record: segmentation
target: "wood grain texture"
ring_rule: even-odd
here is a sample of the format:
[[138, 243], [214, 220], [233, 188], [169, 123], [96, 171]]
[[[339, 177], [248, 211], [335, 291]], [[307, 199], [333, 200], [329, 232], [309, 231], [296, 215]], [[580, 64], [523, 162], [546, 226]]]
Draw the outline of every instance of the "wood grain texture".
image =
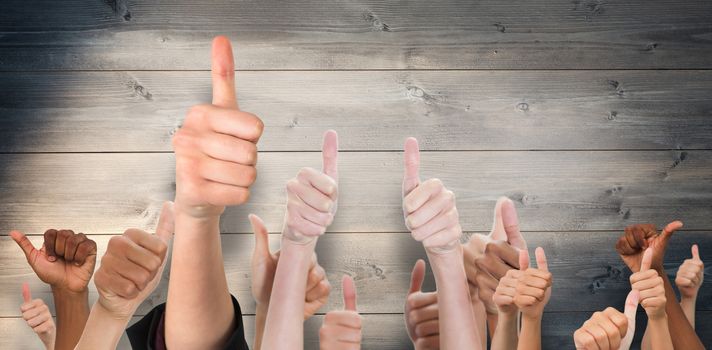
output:
[[186, 0], [167, 2], [155, 1], [42, 1], [6, 0], [0, 6], [0, 66], [5, 70], [127, 70], [208, 69], [209, 41], [216, 34], [226, 34], [233, 38], [238, 49], [237, 68], [245, 69], [523, 69], [711, 68], [712, 26], [709, 20], [712, 4], [703, 0], [676, 0], [610, 2], [601, 0], [509, 1], [486, 0], [474, 2], [466, 0], [390, 2], [374, 0], [338, 1], [213, 1], [208, 5]]
[[[327, 72], [237, 72], [237, 85], [241, 107], [260, 116], [267, 126], [259, 145], [262, 151], [319, 151], [323, 131], [331, 127], [341, 133], [342, 150], [398, 151], [407, 136], [418, 137], [424, 150], [609, 150], [712, 149], [712, 125], [709, 121], [712, 104], [712, 72], [704, 71], [423, 71]], [[210, 76], [208, 72], [75, 72], [0, 73], [0, 152], [139, 152], [171, 151], [171, 136], [181, 124], [186, 112], [191, 105], [210, 101]]]
[[[516, 201], [524, 230], [547, 231], [618, 230], [632, 223], [649, 222], [661, 225], [677, 218], [687, 223], [686, 229], [707, 229], [711, 227], [712, 189], [712, 151], [653, 151], [575, 152], [558, 151], [554, 152], [426, 152], [422, 153], [421, 178], [438, 177], [456, 194], [463, 228], [467, 231], [489, 231], [494, 203], [499, 196], [506, 195]], [[0, 154], [2, 186], [0, 190], [0, 233], [5, 234], [14, 228], [31, 233], [42, 233], [49, 227], [65, 228], [70, 227], [89, 233], [122, 233], [127, 227], [150, 228], [155, 221], [162, 201], [174, 198], [174, 159], [172, 154]], [[401, 203], [402, 154], [397, 152], [345, 152], [340, 155], [340, 188], [339, 211], [330, 230], [334, 232], [405, 232]], [[270, 231], [280, 231], [285, 207], [284, 185], [303, 166], [321, 167], [321, 155], [317, 153], [260, 153], [258, 168], [259, 174], [248, 205], [228, 209], [221, 220], [221, 231], [229, 233], [252, 233], [246, 215], [255, 213], [263, 217]]]
[[[411, 270], [417, 259], [427, 259], [421, 246], [406, 233], [351, 233], [345, 234], [327, 233], [319, 242], [317, 249], [318, 260], [325, 269], [332, 288], [329, 304], [320, 313], [342, 307], [340, 281], [344, 274], [351, 275], [355, 281], [359, 297], [359, 311], [367, 313], [401, 313], [409, 284]], [[595, 311], [611, 305], [621, 308], [630, 289], [629, 272], [613, 248], [620, 232], [580, 232], [570, 233], [548, 232], [524, 232], [530, 247], [542, 246], [546, 250], [550, 269], [555, 279], [551, 300], [545, 310], [558, 312]], [[19, 306], [21, 302], [21, 282], [28, 281], [34, 296], [43, 299], [51, 305], [52, 298], [49, 288], [37, 278], [27, 264], [19, 248], [7, 236], [0, 239], [0, 257], [6, 266], [0, 273], [0, 317], [20, 317]], [[222, 234], [222, 242], [226, 273], [230, 290], [238, 299], [245, 314], [254, 314], [255, 306], [250, 293], [250, 259], [254, 245], [252, 235], [240, 234]], [[666, 270], [673, 280], [678, 267], [684, 259], [689, 258], [691, 245], [709, 240], [709, 234], [698, 232], [680, 232], [672, 240], [666, 256]], [[142, 315], [166, 300], [168, 272], [155, 292], [139, 309], [136, 315]], [[712, 311], [712, 278], [706, 278], [698, 297], [698, 310]], [[709, 272], [712, 265], [712, 247], [702, 244], [700, 252]], [[94, 235], [99, 251], [99, 256], [103, 255], [110, 235]], [[436, 290], [429, 269], [423, 291]], [[271, 235], [271, 245], [274, 251], [279, 247], [279, 235]], [[90, 285], [90, 298], [93, 302], [97, 295], [92, 281]], [[38, 247], [42, 243], [41, 235], [31, 238]]]

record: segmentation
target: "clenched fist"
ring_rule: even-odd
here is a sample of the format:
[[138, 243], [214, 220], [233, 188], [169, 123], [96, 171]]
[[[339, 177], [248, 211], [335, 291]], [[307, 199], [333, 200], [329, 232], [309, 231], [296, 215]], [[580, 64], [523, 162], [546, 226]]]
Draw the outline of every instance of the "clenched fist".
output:
[[437, 292], [422, 292], [422, 286], [425, 275], [425, 262], [419, 259], [412, 270], [410, 289], [406, 298], [404, 316], [407, 329], [410, 338], [416, 350], [435, 350], [440, 349], [439, 326], [439, 311], [437, 299]]
[[514, 269], [510, 269], [505, 276], [500, 279], [492, 298], [493, 302], [497, 306], [499, 314], [503, 314], [516, 315], [518, 310], [516, 304], [514, 303], [514, 299], [517, 294], [517, 286], [524, 273], [520, 270]]
[[692, 259], [686, 259], [679, 268], [676, 277], [675, 282], [680, 292], [682, 298], [692, 299], [696, 298], [699, 289], [703, 282], [704, 276], [704, 264], [700, 257], [698, 245], [694, 244], [691, 249], [692, 255]]
[[344, 310], [334, 310], [327, 313], [324, 318], [322, 326], [319, 331], [320, 349], [325, 350], [357, 350], [361, 348], [362, 330], [362, 319], [356, 309], [356, 292], [353, 280], [350, 276], [344, 275], [342, 281], [342, 285], [344, 304]]
[[173, 146], [176, 156], [176, 209], [196, 218], [219, 216], [227, 205], [237, 205], [246, 202], [249, 196], [249, 187], [256, 179], [257, 143], [263, 131], [264, 126], [261, 120], [253, 114], [239, 110], [235, 93], [234, 66], [232, 50], [229, 40], [225, 37], [219, 36], [214, 39], [212, 49], [212, 75], [213, 97], [212, 104], [196, 105], [189, 110], [182, 126], [176, 133], [173, 139]]
[[287, 182], [287, 207], [282, 234], [284, 238], [296, 243], [310, 243], [324, 233], [326, 229], [332, 222], [337, 209], [338, 187], [338, 172], [337, 167], [338, 145], [338, 138], [335, 131], [331, 130], [325, 133], [322, 146], [323, 168], [321, 172], [312, 168], [302, 168], [296, 177]]
[[93, 274], [95, 265], [97, 252], [96, 243], [81, 233], [76, 234], [70, 230], [58, 230], [50, 229], [44, 233], [44, 244], [38, 251], [24, 234], [18, 231], [12, 231], [10, 235], [23, 251], [30, 266], [41, 280], [56, 289], [77, 293], [87, 291], [87, 286]]
[[406, 226], [410, 231], [415, 240], [423, 242], [423, 246], [429, 251], [438, 253], [455, 250], [459, 244], [459, 239], [463, 232], [459, 222], [459, 215], [456, 207], [455, 196], [453, 192], [445, 188], [444, 184], [438, 179], [430, 179], [421, 183], [419, 177], [419, 170], [420, 158], [417, 140], [413, 138], [407, 138], [404, 148], [405, 168], [402, 188], [403, 192], [403, 207]]
[[543, 249], [539, 247], [535, 250], [537, 268], [529, 268], [529, 256], [526, 250], [520, 251], [519, 263], [522, 274], [519, 278], [516, 287], [516, 293], [513, 300], [516, 305], [521, 311], [523, 316], [531, 318], [541, 318], [544, 308], [550, 299], [552, 282], [552, 275], [548, 270], [548, 263]]
[[635, 316], [638, 303], [638, 292], [633, 289], [628, 295], [626, 300], [624, 314], [610, 307], [601, 312], [594, 313], [592, 317], [584, 323], [582, 327], [575, 331], [574, 336], [575, 345], [577, 350], [628, 350], [631, 346], [635, 330]]
[[32, 299], [28, 283], [23, 283], [23, 291], [22, 291], [24, 303], [20, 307], [22, 313], [22, 317], [38, 336], [47, 349], [51, 350], [54, 349], [56, 333], [55, 325], [49, 309], [42, 299]]
[[663, 261], [668, 242], [674, 232], [683, 226], [682, 222], [678, 221], [674, 221], [665, 226], [665, 227], [659, 235], [654, 225], [650, 224], [639, 224], [626, 227], [624, 235], [620, 237], [616, 245], [616, 249], [623, 260], [633, 273], [640, 270], [640, 266], [644, 250], [648, 248], [652, 248], [652, 257], [651, 268], [662, 271]]
[[165, 263], [168, 247], [168, 243], [174, 231], [173, 210], [172, 203], [168, 202], [163, 205], [155, 236], [137, 229], [128, 229], [123, 235], [112, 237], [108, 244], [107, 250], [101, 261], [101, 265], [95, 276], [95, 282], [99, 295], [97, 303], [116, 318], [125, 319], [130, 318], [143, 300], [150, 295], [159, 283]]

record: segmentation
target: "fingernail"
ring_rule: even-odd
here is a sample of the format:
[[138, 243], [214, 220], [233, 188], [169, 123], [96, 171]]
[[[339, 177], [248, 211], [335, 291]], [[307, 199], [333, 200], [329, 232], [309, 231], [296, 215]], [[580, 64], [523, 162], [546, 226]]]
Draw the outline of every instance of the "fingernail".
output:
[[52, 256], [49, 256], [48, 259], [51, 263], [52, 262], [56, 261], [56, 257]]

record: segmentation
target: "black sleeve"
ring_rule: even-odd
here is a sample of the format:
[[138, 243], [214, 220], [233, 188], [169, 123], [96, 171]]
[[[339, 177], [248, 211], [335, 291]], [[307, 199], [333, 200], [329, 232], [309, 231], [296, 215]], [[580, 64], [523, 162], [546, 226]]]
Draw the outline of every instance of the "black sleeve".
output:
[[[157, 306], [139, 321], [126, 330], [130, 342], [133, 349], [138, 350], [161, 350], [166, 349], [164, 331], [165, 303]], [[244, 333], [244, 327], [240, 305], [234, 296], [231, 295], [232, 302], [236, 319], [236, 326], [231, 335], [228, 341], [222, 348], [227, 349], [249, 350]]]

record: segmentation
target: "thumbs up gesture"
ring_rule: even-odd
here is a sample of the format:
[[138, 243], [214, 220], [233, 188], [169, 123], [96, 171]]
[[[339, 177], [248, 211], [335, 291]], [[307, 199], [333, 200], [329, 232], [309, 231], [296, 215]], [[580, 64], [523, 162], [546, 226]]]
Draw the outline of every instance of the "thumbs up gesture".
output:
[[548, 302], [551, 295], [552, 275], [548, 270], [548, 263], [543, 249], [539, 247], [535, 250], [537, 268], [529, 268], [529, 255], [527, 250], [520, 250], [519, 263], [522, 274], [518, 281], [514, 298], [514, 302], [521, 311], [523, 316], [531, 318], [541, 318], [545, 306]]
[[322, 149], [323, 167], [321, 171], [310, 168], [301, 168], [296, 177], [287, 182], [287, 207], [282, 234], [284, 238], [294, 242], [307, 244], [314, 241], [318, 236], [322, 235], [333, 220], [337, 209], [338, 187], [338, 169], [337, 165], [338, 149], [338, 137], [335, 131], [329, 130], [324, 135]]
[[652, 253], [651, 268], [658, 270], [662, 270], [664, 257], [668, 242], [674, 232], [682, 227], [683, 223], [679, 221], [673, 221], [665, 226], [665, 227], [659, 235], [655, 226], [651, 224], [639, 224], [626, 227], [624, 235], [620, 237], [616, 245], [616, 249], [623, 260], [633, 273], [640, 270], [640, 266], [644, 250], [648, 248], [652, 248]]
[[431, 252], [441, 253], [456, 250], [462, 231], [459, 221], [459, 216], [456, 206], [454, 193], [446, 189], [440, 179], [430, 179], [420, 183], [419, 172], [420, 157], [417, 140], [413, 138], [408, 138], [404, 145], [405, 168], [403, 183], [403, 207], [406, 226], [411, 232], [414, 239], [421, 241], [426, 249]]
[[523, 271], [515, 269], [509, 269], [505, 276], [501, 278], [493, 295], [492, 300], [497, 307], [499, 314], [515, 315], [518, 310], [516, 304], [514, 303], [514, 299], [517, 293], [516, 291], [519, 281], [524, 274]]
[[81, 233], [76, 234], [70, 230], [60, 230], [50, 229], [45, 232], [43, 245], [41, 249], [37, 250], [26, 236], [18, 231], [12, 231], [10, 235], [23, 251], [29, 264], [40, 279], [47, 284], [51, 285], [53, 289], [77, 293], [87, 291], [87, 286], [93, 274], [96, 260], [96, 243]]
[[22, 290], [24, 303], [20, 307], [22, 313], [22, 317], [38, 336], [47, 349], [54, 349], [56, 330], [53, 319], [48, 307], [41, 298], [32, 300], [30, 289], [28, 283], [23, 283]]
[[648, 315], [649, 319], [666, 317], [666, 313], [665, 309], [666, 299], [663, 278], [659, 275], [657, 271], [651, 268], [653, 257], [653, 248], [647, 248], [644, 253], [639, 271], [631, 275], [630, 280], [632, 288], [640, 293], [640, 302]]
[[345, 306], [343, 310], [335, 310], [328, 312], [325, 316], [319, 332], [320, 349], [325, 350], [343, 350], [352, 349], [356, 350], [361, 348], [362, 330], [362, 318], [356, 310], [356, 292], [353, 280], [350, 276], [344, 275], [342, 281], [343, 297]]
[[610, 307], [601, 312], [597, 312], [578, 329], [574, 333], [574, 341], [577, 350], [628, 350], [631, 346], [635, 330], [635, 316], [639, 298], [638, 291], [633, 290], [627, 296], [624, 313]]
[[261, 120], [253, 114], [239, 110], [235, 93], [234, 64], [231, 45], [227, 38], [220, 36], [213, 39], [212, 54], [212, 79], [213, 97], [212, 104], [195, 105], [187, 113], [183, 125], [176, 133], [173, 139], [173, 146], [176, 156], [176, 209], [198, 218], [219, 216], [227, 205], [237, 205], [246, 202], [249, 196], [249, 187], [256, 179], [257, 143], [263, 131], [264, 126]]
[[173, 209], [172, 203], [166, 202], [163, 206], [155, 235], [136, 229], [130, 229], [120, 236], [115, 236], [110, 239], [106, 252], [101, 261], [101, 265], [95, 276], [95, 282], [99, 295], [97, 304], [117, 319], [124, 319], [128, 321], [143, 300], [151, 294], [158, 284], [165, 266], [168, 244], [174, 232]]
[[675, 283], [677, 286], [683, 299], [695, 299], [698, 293], [699, 289], [703, 282], [704, 276], [704, 264], [700, 257], [698, 245], [694, 244], [691, 249], [692, 253], [692, 259], [686, 259], [679, 268], [676, 276]]
[[412, 271], [410, 288], [406, 299], [404, 315], [407, 329], [410, 338], [416, 350], [435, 350], [440, 348], [439, 331], [439, 311], [437, 299], [437, 292], [430, 292], [426, 293], [421, 290], [425, 275], [425, 262], [419, 259], [414, 266]]

